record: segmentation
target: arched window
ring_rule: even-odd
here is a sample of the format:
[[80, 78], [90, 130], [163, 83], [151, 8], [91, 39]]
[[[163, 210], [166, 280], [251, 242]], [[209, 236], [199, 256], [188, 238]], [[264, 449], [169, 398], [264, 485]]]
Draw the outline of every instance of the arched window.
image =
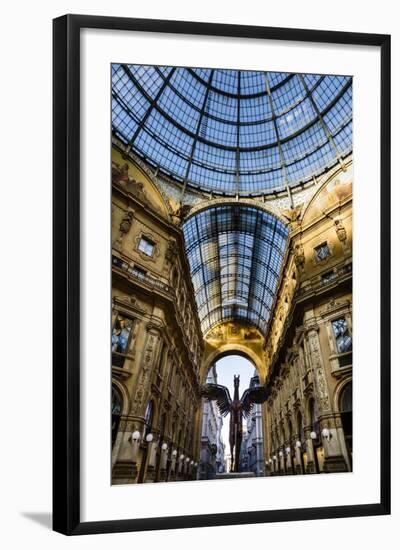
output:
[[352, 382], [348, 382], [344, 387], [340, 395], [340, 411], [344, 413], [347, 412], [351, 412], [352, 410]]
[[304, 433], [303, 420], [302, 415], [300, 411], [298, 411], [297, 418], [297, 428], [299, 439], [302, 443], [304, 440]]
[[112, 447], [114, 446], [116, 439], [120, 422], [122, 411], [123, 402], [121, 393], [117, 387], [113, 385], [112, 388], [111, 413], [112, 411]]
[[125, 359], [128, 353], [132, 336], [134, 323], [133, 319], [128, 318], [121, 315], [117, 315], [112, 332], [112, 341], [111, 345], [112, 349], [112, 365], [121, 368], [124, 366]]
[[[305, 438], [304, 433], [303, 419], [302, 415], [300, 411], [298, 411], [297, 416], [297, 423], [298, 439], [301, 443], [303, 446]], [[299, 452], [300, 463], [299, 465], [301, 474], [305, 474], [305, 468], [304, 453], [305, 455], [304, 447], [300, 447]]]
[[286, 438], [284, 425], [282, 420], [280, 425], [281, 437], [280, 445], [281, 444], [283, 446], [285, 442]]
[[313, 444], [314, 464], [316, 473], [320, 473], [322, 467], [323, 457], [323, 449], [321, 440], [320, 435], [320, 428], [318, 418], [318, 411], [316, 402], [314, 398], [311, 398], [309, 404], [309, 411], [312, 429], [315, 433], [317, 437], [312, 440]]
[[291, 420], [288, 420], [288, 433], [289, 431], [288, 435], [290, 442], [290, 444], [293, 436], [293, 429]]
[[343, 388], [339, 397], [339, 408], [341, 416], [342, 425], [344, 434], [349, 457], [350, 462], [352, 459], [352, 382], [348, 382]]
[[312, 431], [316, 432], [317, 435], [319, 435], [319, 430], [318, 411], [316, 402], [314, 398], [311, 398], [309, 402], [309, 408], [310, 422], [312, 426]]
[[166, 418], [167, 416], [165, 412], [161, 415], [159, 430], [159, 444], [161, 445], [163, 442], [163, 440], [165, 432], [166, 422]]
[[181, 442], [182, 438], [182, 429], [180, 429], [177, 440], [176, 445], [177, 443], [177, 448], [179, 449], [183, 448], [181, 446], [182, 440]]
[[144, 439], [151, 432], [153, 419], [154, 409], [154, 405], [153, 401], [149, 401], [146, 408], [144, 424]]

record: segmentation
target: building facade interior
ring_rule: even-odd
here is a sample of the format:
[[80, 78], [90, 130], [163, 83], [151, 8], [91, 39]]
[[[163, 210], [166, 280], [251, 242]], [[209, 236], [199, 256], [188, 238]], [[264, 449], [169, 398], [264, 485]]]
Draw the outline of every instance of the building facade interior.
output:
[[220, 358], [235, 354], [250, 360], [253, 371], [250, 385], [266, 388], [266, 400], [253, 406], [250, 417], [243, 420], [240, 468], [243, 475], [272, 476], [349, 472], [352, 468], [352, 78], [341, 76], [113, 64], [112, 69], [112, 354], [111, 441], [112, 484], [121, 484], [216, 479], [229, 475], [228, 444], [222, 437], [222, 417], [217, 402], [203, 398], [202, 385], [219, 383], [215, 366]]

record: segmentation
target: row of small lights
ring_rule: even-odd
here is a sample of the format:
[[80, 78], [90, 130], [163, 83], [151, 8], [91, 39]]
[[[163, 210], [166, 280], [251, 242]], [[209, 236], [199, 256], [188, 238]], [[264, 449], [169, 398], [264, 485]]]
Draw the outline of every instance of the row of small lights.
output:
[[[135, 431], [132, 435], [132, 439], [135, 443], [136, 442], [140, 439], [141, 435], [139, 431]], [[153, 434], [149, 433], [146, 437], [146, 442], [151, 443], [153, 439]], [[190, 460], [190, 464], [197, 468], [198, 464], [198, 463], [193, 461], [192, 459], [191, 462], [189, 457], [186, 457], [186, 460], [187, 464]], [[166, 451], [168, 447], [168, 444], [164, 442], [161, 446], [162, 451]], [[173, 450], [172, 452], [172, 456], [175, 457], [177, 456], [177, 450]], [[182, 461], [185, 457], [182, 453], [179, 458]]]
[[[331, 434], [329, 430], [330, 429], [324, 428], [321, 432], [322, 437], [326, 439], [330, 437]], [[310, 439], [314, 441], [317, 437], [317, 433], [315, 431], [311, 431], [313, 432], [310, 432]], [[297, 448], [301, 448], [302, 444], [300, 440], [297, 440], [295, 444]], [[287, 455], [291, 455], [291, 451], [290, 447], [286, 447], [285, 451], [286, 451]], [[278, 458], [274, 454], [271, 460], [271, 458], [269, 459], [269, 463], [271, 463]], [[283, 456], [283, 452], [279, 451], [278, 455], [281, 457]]]

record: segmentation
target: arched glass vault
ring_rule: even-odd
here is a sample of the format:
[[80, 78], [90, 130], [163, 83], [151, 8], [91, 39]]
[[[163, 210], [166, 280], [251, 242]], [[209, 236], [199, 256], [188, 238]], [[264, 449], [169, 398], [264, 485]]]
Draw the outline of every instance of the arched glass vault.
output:
[[288, 190], [311, 180], [345, 158], [352, 150], [352, 78], [344, 76], [279, 73], [270, 72], [146, 66], [112, 64], [112, 131], [126, 146], [164, 174], [181, 184], [183, 194], [187, 187], [232, 196], [237, 195], [246, 196]]
[[230, 319], [238, 320], [257, 327], [265, 334], [283, 262], [288, 235], [288, 228], [284, 223], [271, 214], [259, 208], [241, 204], [228, 204], [208, 208], [193, 215], [183, 225], [183, 232], [199, 316], [202, 328], [204, 334], [217, 323]]

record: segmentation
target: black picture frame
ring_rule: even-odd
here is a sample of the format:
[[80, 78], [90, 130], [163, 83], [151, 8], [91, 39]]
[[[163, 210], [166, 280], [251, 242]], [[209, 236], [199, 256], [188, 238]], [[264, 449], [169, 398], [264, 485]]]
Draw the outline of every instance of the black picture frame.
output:
[[[70, 535], [196, 527], [379, 515], [390, 514], [390, 35], [221, 24], [79, 15], [66, 15], [53, 20], [53, 198], [53, 312], [53, 530]], [[370, 46], [379, 46], [381, 53], [381, 167], [380, 171], [381, 215], [381, 263], [380, 267], [381, 283], [381, 342], [380, 359], [381, 439], [380, 443], [381, 487], [380, 501], [370, 504], [213, 514], [90, 522], [81, 522], [80, 516], [80, 262], [80, 32], [83, 28], [247, 38]]]

